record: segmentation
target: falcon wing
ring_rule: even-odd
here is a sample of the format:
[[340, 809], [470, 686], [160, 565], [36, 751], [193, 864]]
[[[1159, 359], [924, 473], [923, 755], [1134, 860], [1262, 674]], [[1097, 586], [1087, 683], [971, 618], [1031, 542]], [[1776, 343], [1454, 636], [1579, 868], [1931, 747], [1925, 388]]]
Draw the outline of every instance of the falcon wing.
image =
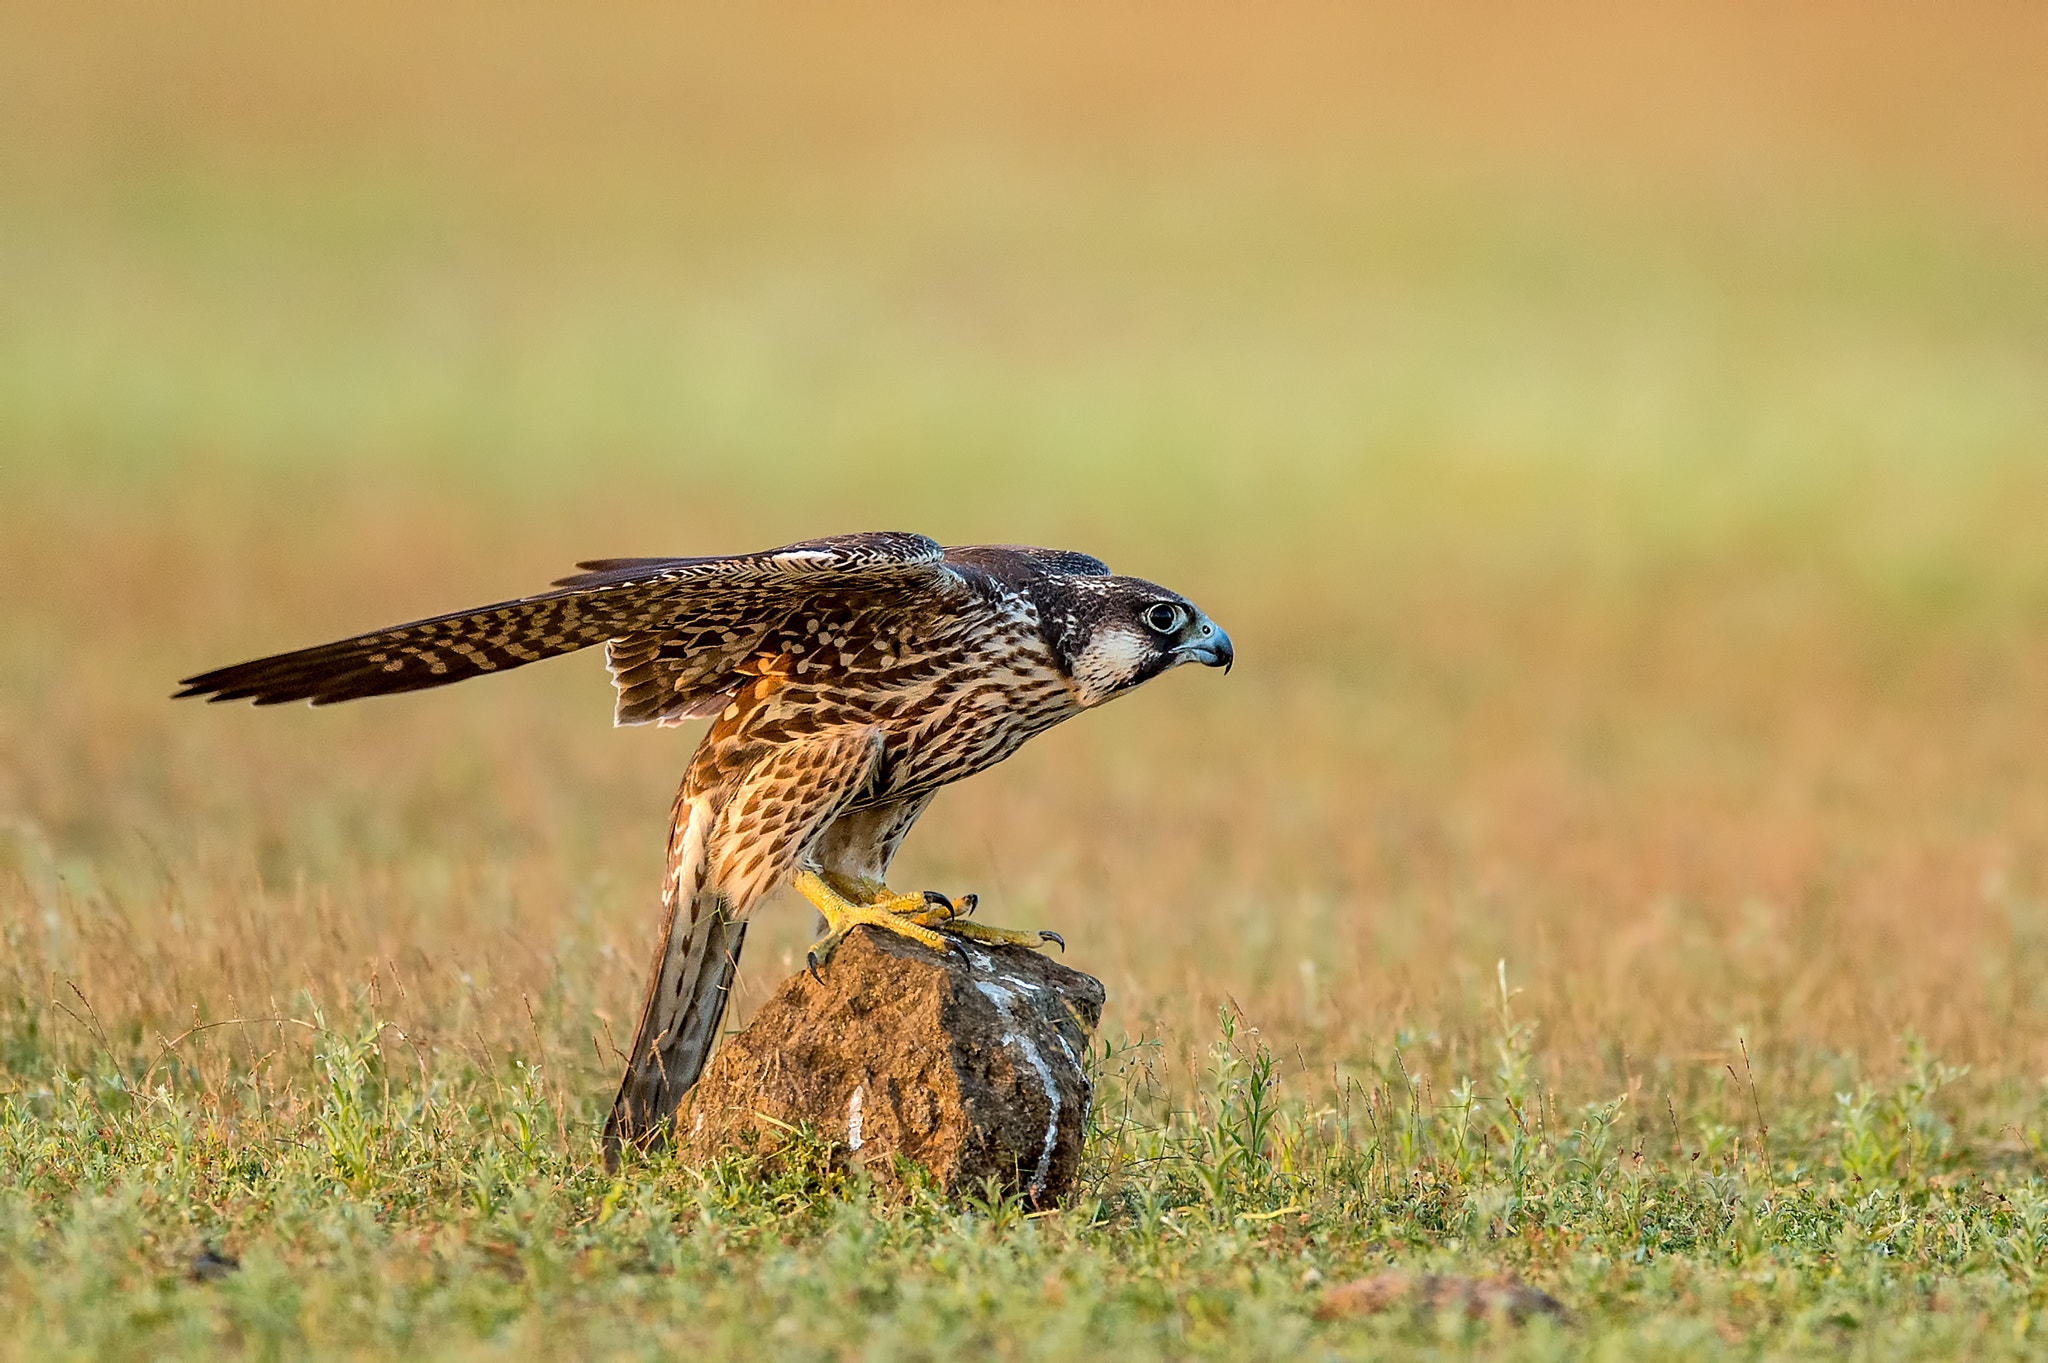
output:
[[[199, 696], [216, 702], [248, 699], [261, 706], [305, 699], [316, 705], [435, 687], [615, 640], [656, 636], [680, 654], [699, 647], [718, 657], [750, 636], [755, 641], [789, 611], [816, 592], [894, 594], [936, 590], [951, 574], [939, 545], [924, 536], [898, 532], [871, 532], [807, 541], [759, 553], [719, 558], [611, 559], [578, 564], [585, 572], [562, 579], [546, 593], [393, 627], [329, 644], [226, 667], [187, 678], [176, 698]], [[613, 658], [623, 723], [628, 682]]]

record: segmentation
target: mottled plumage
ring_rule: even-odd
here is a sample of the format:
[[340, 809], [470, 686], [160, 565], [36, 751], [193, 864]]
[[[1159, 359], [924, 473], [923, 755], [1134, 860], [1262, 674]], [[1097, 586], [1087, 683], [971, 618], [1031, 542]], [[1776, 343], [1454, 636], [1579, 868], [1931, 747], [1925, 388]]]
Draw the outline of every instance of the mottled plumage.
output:
[[858, 920], [934, 941], [932, 927], [1011, 939], [1019, 935], [951, 922], [917, 896], [893, 896], [882, 882], [899, 844], [940, 787], [1001, 761], [1032, 736], [1186, 661], [1228, 666], [1230, 640], [1185, 599], [1077, 553], [1015, 546], [942, 547], [921, 535], [879, 532], [816, 540], [743, 557], [596, 560], [549, 592], [205, 673], [187, 680], [181, 696], [320, 704], [437, 686], [604, 642], [621, 725], [712, 718], [685, 776], [673, 812], [660, 934], [633, 1052], [605, 1134], [608, 1160], [624, 1141], [655, 1142], [710, 1053], [752, 906], [792, 877], [834, 925], [828, 945]]

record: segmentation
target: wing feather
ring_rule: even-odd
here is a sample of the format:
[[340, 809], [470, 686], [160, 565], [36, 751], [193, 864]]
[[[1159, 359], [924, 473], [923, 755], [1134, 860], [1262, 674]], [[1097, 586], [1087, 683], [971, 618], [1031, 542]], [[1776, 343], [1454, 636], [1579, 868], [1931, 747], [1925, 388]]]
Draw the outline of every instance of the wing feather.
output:
[[[762, 631], [816, 591], [893, 593], [932, 590], [948, 573], [940, 546], [924, 536], [901, 532], [873, 532], [806, 541], [759, 553], [718, 558], [628, 559], [594, 560], [546, 593], [379, 630], [344, 640], [209, 671], [185, 679], [177, 697], [204, 697], [213, 701], [250, 700], [261, 706], [303, 700], [317, 705], [439, 686], [613, 641], [655, 635], [672, 650], [681, 637], [719, 656], [755, 630]], [[626, 656], [629, 671], [646, 663], [636, 641]], [[624, 718], [627, 690], [620, 684], [621, 722], [642, 722]]]

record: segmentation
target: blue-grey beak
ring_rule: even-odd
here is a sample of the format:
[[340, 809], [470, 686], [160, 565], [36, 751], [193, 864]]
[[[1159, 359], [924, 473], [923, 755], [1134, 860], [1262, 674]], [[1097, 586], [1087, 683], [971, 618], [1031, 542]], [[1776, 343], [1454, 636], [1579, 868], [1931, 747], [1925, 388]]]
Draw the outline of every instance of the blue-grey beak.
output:
[[1190, 660], [1214, 667], [1220, 666], [1228, 672], [1234, 660], [1233, 647], [1227, 634], [1205, 618], [1201, 620], [1191, 641], [1175, 650]]

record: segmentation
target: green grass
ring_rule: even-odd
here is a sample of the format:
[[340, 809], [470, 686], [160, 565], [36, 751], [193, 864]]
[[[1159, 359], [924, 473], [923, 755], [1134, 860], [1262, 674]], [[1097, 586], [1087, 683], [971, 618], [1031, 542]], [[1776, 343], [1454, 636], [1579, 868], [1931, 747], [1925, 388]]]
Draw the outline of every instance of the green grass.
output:
[[[1943, 1091], [1963, 1075], [1910, 1044], [1899, 1079], [1838, 1094], [1831, 1110], [1764, 1110], [1771, 1126], [1633, 1127], [1630, 1094], [1568, 1108], [1534, 1076], [1534, 1023], [1497, 998], [1494, 1066], [1441, 1092], [1411, 1085], [1398, 1047], [1336, 1086], [1287, 1064], [1226, 1010], [1200, 1068], [1173, 1081], [1155, 1044], [1102, 1045], [1092, 1058], [1099, 1086], [1081, 1192], [1064, 1208], [1038, 1213], [994, 1187], [948, 1200], [928, 1188], [885, 1202], [824, 1143], [798, 1134], [781, 1150], [690, 1170], [659, 1158], [609, 1178], [590, 1156], [595, 1103], [552, 1087], [542, 1065], [429, 1057], [373, 1013], [217, 1030], [264, 1054], [216, 1087], [167, 1047], [150, 1067], [104, 1065], [0, 1098], [0, 1301], [12, 1325], [0, 1355], [23, 1358], [288, 1357], [755, 1356], [799, 1358], [1366, 1357], [1817, 1357], [2033, 1357], [2048, 1260], [2048, 1186], [2033, 1170], [2037, 1147], [1974, 1159]], [[1376, 1317], [1317, 1320], [1320, 1290], [1387, 1265], [1454, 1273], [1518, 1273], [1566, 1302], [1570, 1316], [1522, 1325], [1397, 1309]], [[304, 1082], [278, 1078], [277, 1057], [303, 1046], [314, 1060]], [[201, 1282], [192, 1264], [205, 1251], [239, 1261], [236, 1271]]]

